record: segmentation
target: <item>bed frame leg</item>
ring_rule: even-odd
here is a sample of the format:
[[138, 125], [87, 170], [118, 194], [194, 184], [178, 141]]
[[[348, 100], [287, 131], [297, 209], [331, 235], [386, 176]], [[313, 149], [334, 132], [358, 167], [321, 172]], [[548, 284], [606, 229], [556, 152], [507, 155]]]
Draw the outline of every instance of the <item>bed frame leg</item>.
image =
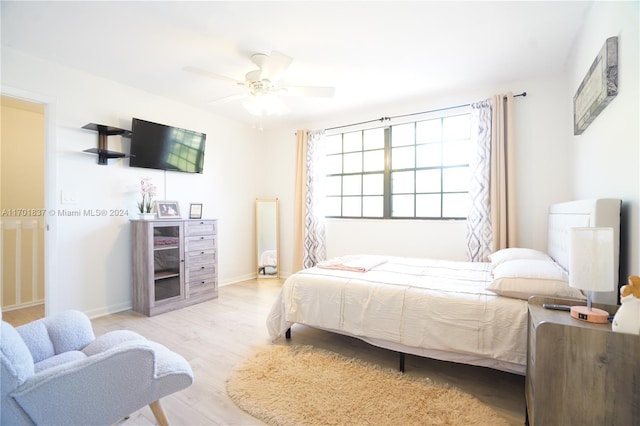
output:
[[400, 352], [399, 355], [399, 371], [403, 373], [405, 372], [405, 353]]
[[291, 328], [288, 328], [285, 333], [285, 338], [288, 340], [292, 339], [291, 338]]

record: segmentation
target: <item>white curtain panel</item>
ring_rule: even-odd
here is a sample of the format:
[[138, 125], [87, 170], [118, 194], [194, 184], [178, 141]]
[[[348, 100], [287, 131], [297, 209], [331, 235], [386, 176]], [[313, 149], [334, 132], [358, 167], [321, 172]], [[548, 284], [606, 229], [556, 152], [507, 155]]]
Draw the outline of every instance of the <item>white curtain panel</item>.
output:
[[482, 262], [487, 260], [492, 251], [493, 242], [491, 220], [491, 202], [490, 198], [491, 190], [490, 184], [491, 170], [492, 107], [491, 99], [471, 104], [472, 135], [474, 135], [476, 148], [471, 164], [471, 179], [469, 191], [470, 201], [470, 208], [467, 219], [467, 258], [473, 262]]
[[303, 259], [303, 268], [309, 268], [315, 266], [317, 263], [326, 259], [326, 237], [324, 212], [322, 208], [324, 197], [323, 185], [324, 177], [324, 171], [322, 166], [324, 157], [324, 130], [317, 130], [308, 132], [308, 140], [306, 156], [307, 176], [306, 174], [305, 217], [304, 246]]

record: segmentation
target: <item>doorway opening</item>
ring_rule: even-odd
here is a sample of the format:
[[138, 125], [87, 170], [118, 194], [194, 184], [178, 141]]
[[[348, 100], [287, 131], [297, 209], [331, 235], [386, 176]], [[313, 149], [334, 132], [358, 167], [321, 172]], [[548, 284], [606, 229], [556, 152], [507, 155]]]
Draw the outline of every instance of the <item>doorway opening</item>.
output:
[[7, 320], [19, 314], [20, 318], [25, 317], [29, 321], [45, 315], [45, 231], [47, 224], [47, 212], [45, 206], [45, 173], [46, 105], [8, 96], [3, 94], [1, 98], [2, 125], [0, 130], [0, 276], [2, 281], [1, 300], [3, 319]]

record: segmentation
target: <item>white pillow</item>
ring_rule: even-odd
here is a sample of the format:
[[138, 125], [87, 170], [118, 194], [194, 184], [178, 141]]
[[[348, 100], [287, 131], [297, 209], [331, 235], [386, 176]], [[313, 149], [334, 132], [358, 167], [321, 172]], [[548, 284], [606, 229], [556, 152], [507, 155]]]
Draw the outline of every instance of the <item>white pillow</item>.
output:
[[518, 259], [503, 262], [492, 270], [493, 280], [486, 289], [502, 296], [526, 300], [532, 295], [578, 299], [586, 299], [580, 290], [570, 287], [568, 283], [568, 273], [552, 260], [528, 259]]
[[526, 248], [505, 248], [497, 251], [488, 256], [494, 268], [502, 263], [513, 260], [526, 259], [552, 260], [547, 254], [537, 250]]

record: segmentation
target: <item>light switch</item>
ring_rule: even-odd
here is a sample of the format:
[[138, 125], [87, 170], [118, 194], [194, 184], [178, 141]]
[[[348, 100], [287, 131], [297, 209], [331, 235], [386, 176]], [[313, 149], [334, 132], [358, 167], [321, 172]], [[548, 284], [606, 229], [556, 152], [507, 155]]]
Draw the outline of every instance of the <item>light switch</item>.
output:
[[76, 192], [68, 191], [62, 191], [61, 199], [61, 203], [64, 204], [76, 204], [78, 201], [78, 196]]

